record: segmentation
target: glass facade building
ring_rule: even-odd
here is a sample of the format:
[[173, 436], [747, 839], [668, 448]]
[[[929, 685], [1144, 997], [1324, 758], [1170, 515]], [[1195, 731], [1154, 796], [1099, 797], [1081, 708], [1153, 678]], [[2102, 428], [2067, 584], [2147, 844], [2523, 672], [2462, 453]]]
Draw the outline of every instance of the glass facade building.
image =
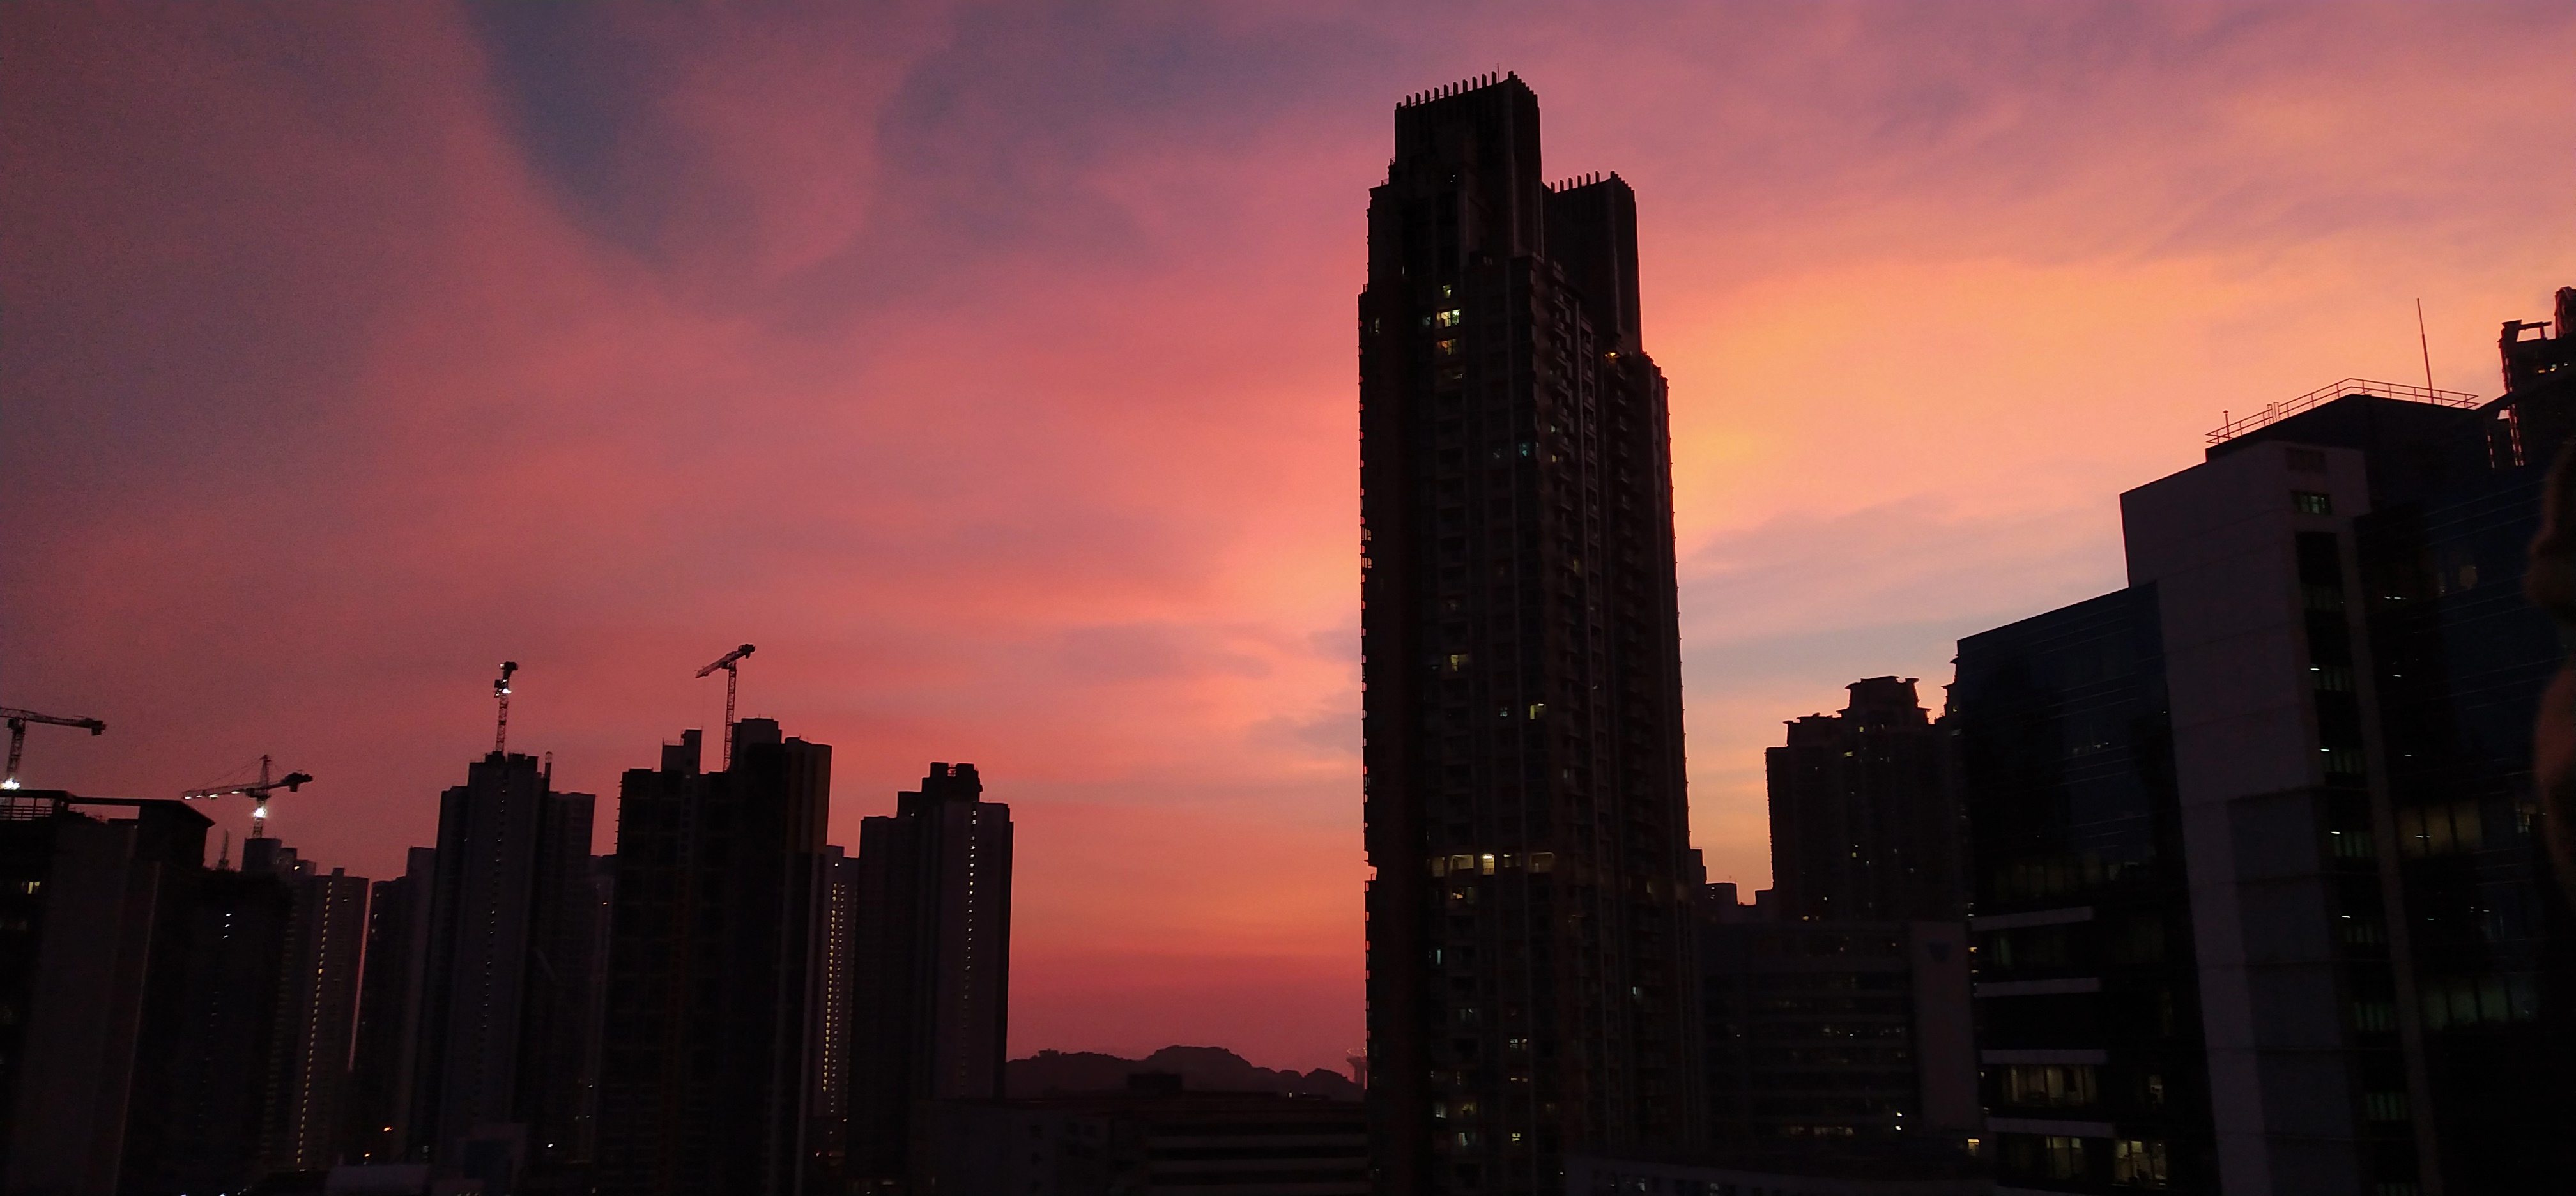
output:
[[2116, 592], [1961, 640], [1948, 716], [1971, 828], [1969, 863], [1981, 1081], [1991, 1156], [2005, 1189], [2215, 1191], [2208, 1088], [2155, 587]]
[[2425, 1047], [2421, 1097], [2429, 1100], [2430, 1133], [2449, 1192], [2542, 1191], [2564, 1181], [2563, 1167], [2537, 1146], [2558, 1131], [2571, 1104], [2566, 912], [2552, 901], [2545, 854], [2534, 828], [2532, 714], [2562, 655], [2551, 620], [2522, 597], [2525, 551], [2537, 529], [2543, 468], [2511, 468], [2361, 521], [2365, 561], [2370, 565], [2371, 623], [2396, 853], [2410, 940], [2412, 1011]]
[[1961, 641], [1950, 717], [1969, 814], [1981, 1062], [2002, 1190], [2360, 1192], [2376, 1196], [2556, 1190], [2565, 1179], [2547, 1145], [2565, 1117], [2576, 1035], [2569, 904], [2542, 845], [2533, 765], [2535, 713], [2566, 656], [2558, 628], [2522, 594], [2528, 548], [2540, 524], [2546, 469], [2576, 429], [2576, 291], [2561, 291], [2557, 323], [2504, 326], [2506, 396], [2480, 405], [2469, 395], [2349, 380], [2213, 434], [2207, 462], [2122, 495], [2130, 589]]

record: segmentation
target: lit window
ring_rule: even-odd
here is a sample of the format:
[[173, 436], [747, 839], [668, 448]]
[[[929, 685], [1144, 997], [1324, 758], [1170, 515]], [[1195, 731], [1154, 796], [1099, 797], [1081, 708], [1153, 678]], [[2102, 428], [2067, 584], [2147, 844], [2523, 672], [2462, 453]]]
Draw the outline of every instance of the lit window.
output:
[[2315, 515], [2329, 515], [2333, 514], [2331, 496], [2324, 493], [2309, 491], [2292, 491], [2293, 508], [2297, 513]]
[[1437, 354], [1444, 357], [1456, 356], [1459, 351], [1459, 340], [1453, 337], [1440, 340], [1435, 343], [1434, 347]]
[[2116, 1185], [2146, 1188], [2162, 1188], [2166, 1186], [2167, 1174], [2166, 1148], [2162, 1141], [2148, 1140], [2115, 1140], [2113, 1144], [2113, 1171], [2112, 1182]]
[[2050, 1107], [2088, 1106], [2095, 1103], [2097, 1096], [2095, 1067], [2089, 1065], [2016, 1065], [2005, 1068], [2004, 1093], [2007, 1104]]
[[1532, 703], [1528, 709], [1528, 716], [1532, 721], [1544, 716], [1546, 708], [1544, 703]]
[[1432, 323], [1438, 328], [1448, 328], [1455, 327], [1463, 323], [1463, 310], [1454, 308], [1438, 312], [1432, 319]]

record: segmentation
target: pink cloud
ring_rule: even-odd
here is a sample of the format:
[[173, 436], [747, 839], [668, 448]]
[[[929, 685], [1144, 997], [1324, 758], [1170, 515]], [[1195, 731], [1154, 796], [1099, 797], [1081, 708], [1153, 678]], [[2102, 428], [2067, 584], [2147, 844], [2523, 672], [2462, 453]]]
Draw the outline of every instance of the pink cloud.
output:
[[175, 793], [268, 751], [324, 780], [277, 810], [278, 828], [323, 861], [382, 876], [431, 831], [434, 797], [488, 741], [490, 667], [524, 662], [512, 743], [555, 753], [560, 781], [605, 793], [663, 737], [717, 719], [720, 696], [691, 670], [746, 639], [745, 707], [836, 747], [836, 837], [938, 760], [974, 760], [1021, 823], [1014, 1049], [1234, 1045], [1269, 1066], [1335, 1066], [1360, 1037], [1353, 299], [1395, 96], [1502, 64], [1541, 90], [1553, 173], [1618, 168], [1642, 193], [1648, 344], [1673, 379], [1696, 810], [1711, 861], [1751, 882], [1762, 867], [1758, 748], [1864, 672], [1936, 676], [1954, 634], [2118, 584], [2111, 493], [2190, 462], [2214, 417], [2352, 373], [2411, 376], [2411, 299], [2426, 298], [2443, 383], [2488, 391], [2492, 328], [2576, 277], [2575, 171], [2553, 123], [2576, 104], [2576, 20], [2546, 6], [1713, 5], [1600, 10], [1225, 9], [1135, 5], [697, 10], [360, 8], [0, 9], [20, 68], [0, 74], [2, 379], [0, 682], [10, 703], [106, 717], [109, 736], [34, 739], [29, 777], [102, 792]]

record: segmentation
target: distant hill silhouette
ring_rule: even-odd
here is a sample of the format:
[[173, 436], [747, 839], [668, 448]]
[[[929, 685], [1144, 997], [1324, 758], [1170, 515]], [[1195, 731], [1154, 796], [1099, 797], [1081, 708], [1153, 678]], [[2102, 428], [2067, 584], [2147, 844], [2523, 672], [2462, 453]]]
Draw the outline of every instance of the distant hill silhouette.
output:
[[1042, 1051], [1033, 1057], [1009, 1060], [1005, 1068], [1005, 1094], [1012, 1098], [1126, 1090], [1130, 1075], [1147, 1072], [1179, 1074], [1185, 1091], [1256, 1091], [1360, 1100], [1361, 1088], [1344, 1074], [1321, 1068], [1306, 1073], [1257, 1067], [1229, 1050], [1217, 1047], [1174, 1045], [1138, 1060], [1091, 1052]]

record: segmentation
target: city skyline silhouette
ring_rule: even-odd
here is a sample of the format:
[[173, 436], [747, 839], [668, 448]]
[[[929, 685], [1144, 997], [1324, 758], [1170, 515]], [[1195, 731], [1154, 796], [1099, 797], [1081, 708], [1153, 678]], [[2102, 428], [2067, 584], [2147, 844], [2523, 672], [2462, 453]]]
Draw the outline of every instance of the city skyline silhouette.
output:
[[[2106, 591], [2122, 580], [2116, 493], [2193, 463], [2211, 427], [2344, 376], [2418, 380], [2417, 297], [2435, 384], [2495, 396], [2494, 320], [2542, 317], [2541, 297], [2576, 274], [2575, 165], [2545, 152], [2575, 98], [2576, 22], [2554, 8], [1744, 6], [1579, 19], [1549, 14], [896, 10], [751, 13], [406, 6], [96, 14], [14, 5], [0, 25], [45, 66], [0, 78], [10, 225], [0, 397], [0, 703], [104, 719], [106, 734], [30, 733], [28, 784], [138, 798], [233, 781], [263, 753], [320, 779], [273, 803], [269, 831], [321, 864], [384, 879], [436, 832], [438, 798], [490, 744], [493, 664], [517, 660], [510, 747], [554, 756], [561, 788], [607, 795], [680, 727], [721, 728], [723, 697], [697, 667], [743, 641], [740, 707], [835, 747], [831, 842], [846, 844], [933, 760], [974, 760], [1019, 826], [1010, 1055], [1222, 1045], [1265, 1067], [1342, 1069], [1362, 1033], [1358, 555], [1351, 302], [1365, 280], [1365, 191], [1384, 177], [1388, 109], [1440, 82], [1515, 71], [1548, 101], [1551, 179], [1615, 170], [1638, 188], [1647, 333], [1671, 382], [1691, 829], [1715, 880], [1768, 884], [1761, 750], [1859, 676], [1921, 676], [1932, 707], [1957, 637]], [[206, 806], [239, 854], [250, 801]]]

